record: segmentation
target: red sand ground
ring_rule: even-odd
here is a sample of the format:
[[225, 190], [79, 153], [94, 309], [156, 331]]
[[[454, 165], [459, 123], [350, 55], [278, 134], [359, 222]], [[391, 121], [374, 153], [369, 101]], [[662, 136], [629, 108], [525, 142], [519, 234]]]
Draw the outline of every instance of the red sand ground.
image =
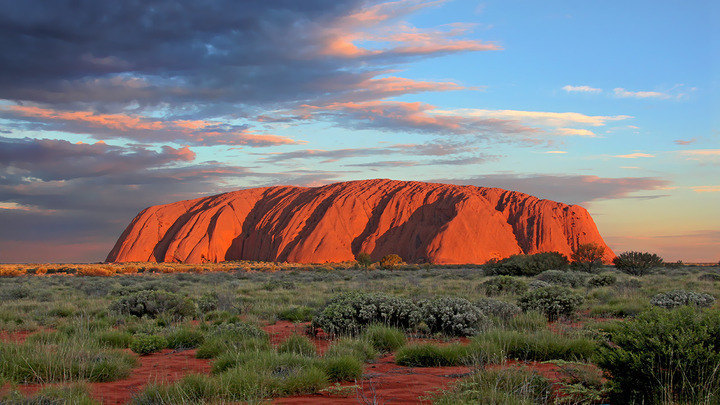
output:
[[[344, 397], [327, 391], [314, 394], [275, 399], [274, 404], [353, 404], [376, 401], [381, 404], [404, 404], [421, 402], [421, 398], [446, 387], [473, 371], [470, 367], [445, 367], [427, 368], [405, 367], [395, 364], [394, 353], [383, 357], [365, 366], [363, 380], [358, 382], [359, 389], [348, 388]], [[149, 383], [177, 381], [187, 374], [198, 373], [209, 373], [211, 360], [195, 359], [196, 350], [165, 350], [159, 353], [139, 357], [137, 366], [128, 378], [111, 382], [90, 384], [93, 397], [108, 405], [125, 404]], [[295, 324], [284, 320], [263, 328], [270, 336], [271, 344], [278, 345], [293, 334], [304, 334], [308, 323]], [[504, 367], [518, 365], [530, 367], [549, 379], [556, 381], [561, 378], [559, 368], [552, 364], [533, 362], [518, 362], [510, 361], [502, 365], [492, 365], [488, 367]], [[0, 340], [21, 342], [37, 331], [16, 331], [14, 332], [0, 332]], [[317, 336], [311, 338], [320, 353], [324, 353], [331, 342], [328, 336], [321, 333]], [[32, 394], [42, 388], [40, 384], [20, 385], [20, 391], [26, 394]], [[429, 339], [412, 339], [413, 342], [429, 342]], [[350, 387], [355, 383], [345, 383], [341, 386]], [[467, 338], [455, 341], [467, 342]]]

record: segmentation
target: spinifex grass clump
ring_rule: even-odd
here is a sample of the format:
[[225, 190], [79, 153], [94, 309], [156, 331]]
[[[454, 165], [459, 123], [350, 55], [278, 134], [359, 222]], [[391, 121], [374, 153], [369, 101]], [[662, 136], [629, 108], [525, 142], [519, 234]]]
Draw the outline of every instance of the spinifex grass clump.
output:
[[103, 348], [94, 340], [86, 340], [68, 339], [52, 344], [40, 344], [33, 342], [19, 343], [4, 342], [0, 343], [0, 379], [17, 383], [41, 383], [86, 380], [94, 382], [111, 381], [127, 377], [135, 363], [134, 357], [130, 354], [117, 350]]
[[468, 346], [459, 344], [442, 345], [428, 344], [414, 344], [403, 347], [396, 354], [395, 358], [398, 365], [414, 367], [434, 367], [453, 366], [467, 364], [471, 358]]
[[391, 352], [396, 350], [405, 345], [406, 341], [406, 337], [402, 330], [395, 328], [382, 325], [373, 325], [366, 329], [362, 336], [365, 340], [371, 344], [373, 348], [381, 352]]
[[268, 334], [255, 325], [248, 323], [239, 321], [232, 323], [225, 323], [212, 326], [208, 332], [202, 344], [198, 347], [196, 355], [199, 358], [213, 358], [229, 351], [256, 350], [264, 350], [270, 347]]
[[701, 310], [686, 306], [673, 310], [654, 309], [641, 314], [633, 319], [606, 325], [604, 329], [608, 339], [599, 352], [596, 363], [610, 374], [615, 401], [626, 403], [691, 403], [714, 404], [720, 402], [720, 311]]
[[526, 368], [512, 367], [513, 368], [482, 370], [458, 382], [448, 390], [444, 390], [429, 398], [433, 404], [447, 405], [464, 404], [482, 404], [486, 405], [505, 404], [529, 405], [534, 404], [548, 404], [553, 403], [552, 382], [541, 376], [536, 372]]
[[587, 360], [592, 356], [597, 346], [595, 342], [587, 337], [562, 335], [545, 329], [535, 331], [493, 330], [474, 336], [469, 345], [472, 351], [487, 356], [488, 361], [495, 362], [505, 357], [517, 360], [545, 361], [558, 359], [565, 360]]

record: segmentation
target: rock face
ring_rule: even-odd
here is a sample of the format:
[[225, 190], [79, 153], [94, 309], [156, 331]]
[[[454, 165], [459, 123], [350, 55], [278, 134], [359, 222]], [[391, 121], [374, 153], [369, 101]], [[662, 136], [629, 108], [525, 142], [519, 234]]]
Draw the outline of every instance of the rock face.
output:
[[541, 199], [522, 193], [495, 188], [386, 180], [379, 179], [337, 183], [319, 187], [278, 186], [243, 190], [196, 199], [149, 207], [138, 214], [125, 230], [107, 257], [107, 262], [134, 262], [138, 261], [199, 263], [235, 260], [316, 263], [354, 260], [356, 253], [367, 252], [376, 260], [387, 254], [397, 253], [407, 262], [430, 262], [440, 264], [484, 263], [490, 259], [507, 257], [514, 254], [557, 251], [569, 256], [580, 243], [597, 243], [606, 247], [605, 260], [610, 261], [615, 255], [605, 244], [588, 212], [584, 208]]

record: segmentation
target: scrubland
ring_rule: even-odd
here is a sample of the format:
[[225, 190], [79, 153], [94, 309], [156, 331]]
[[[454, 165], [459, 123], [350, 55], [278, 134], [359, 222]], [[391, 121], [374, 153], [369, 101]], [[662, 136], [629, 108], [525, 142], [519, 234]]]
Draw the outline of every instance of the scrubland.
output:
[[[609, 403], [716, 404], [720, 397], [720, 266], [655, 263], [642, 271], [620, 271], [614, 266], [574, 266], [551, 255], [518, 257], [481, 266], [445, 266], [358, 262], [316, 265], [238, 262], [196, 265], [146, 263], [62, 265], [0, 265], [0, 397], [3, 403], [88, 403], [109, 402], [92, 387], [126, 380], [151, 360], [168, 353], [184, 353], [206, 366], [203, 372], [188, 372], [173, 379], [148, 381], [126, 398], [134, 404], [257, 402], [315, 395], [318, 401], [385, 402], [383, 388], [369, 368], [382, 361], [413, 370], [438, 367], [456, 367], [465, 371], [448, 377], [443, 390], [429, 390], [416, 398], [417, 402], [436, 403], [592, 404]], [[293, 324], [293, 333], [278, 337], [270, 333], [272, 325]]]

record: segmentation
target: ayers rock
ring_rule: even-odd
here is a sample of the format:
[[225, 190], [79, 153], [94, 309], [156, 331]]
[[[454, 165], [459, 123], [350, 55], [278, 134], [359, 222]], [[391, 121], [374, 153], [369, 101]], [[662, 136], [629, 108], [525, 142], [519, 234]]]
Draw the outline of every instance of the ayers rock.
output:
[[212, 196], [149, 207], [138, 214], [124, 231], [107, 258], [107, 262], [131, 262], [144, 261], [197, 263], [233, 260], [316, 263], [354, 260], [356, 253], [367, 252], [376, 260], [387, 254], [397, 253], [407, 262], [430, 262], [440, 264], [484, 263], [493, 258], [503, 258], [515, 254], [557, 251], [569, 256], [580, 243], [596, 243], [606, 247], [605, 261], [611, 260], [615, 255], [605, 244], [588, 212], [582, 207], [537, 198], [523, 193], [495, 188], [375, 179], [337, 183], [319, 187], [278, 186], [240, 190]]

